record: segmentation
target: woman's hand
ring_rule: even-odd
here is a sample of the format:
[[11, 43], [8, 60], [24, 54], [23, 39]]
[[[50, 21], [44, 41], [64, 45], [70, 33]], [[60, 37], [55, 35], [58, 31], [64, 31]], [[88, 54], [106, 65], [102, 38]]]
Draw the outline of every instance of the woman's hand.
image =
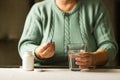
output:
[[54, 54], [55, 49], [55, 45], [54, 42], [50, 43], [52, 42], [48, 42], [44, 44], [40, 46], [39, 46], [35, 49], [35, 53], [38, 58], [43, 59], [49, 58], [53, 56]]
[[77, 56], [76, 56], [75, 60], [76, 58], [76, 64], [79, 65], [80, 68], [87, 68], [92, 66], [101, 65], [105, 65], [108, 60], [108, 53], [104, 50], [100, 49], [95, 52], [83, 52], [81, 53]]
[[92, 54], [88, 52], [83, 52], [81, 53], [77, 56], [76, 56], [75, 60], [76, 58], [76, 64], [80, 66], [78, 67], [85, 69], [83, 68], [87, 68], [91, 66], [92, 66], [94, 61], [93, 54]]

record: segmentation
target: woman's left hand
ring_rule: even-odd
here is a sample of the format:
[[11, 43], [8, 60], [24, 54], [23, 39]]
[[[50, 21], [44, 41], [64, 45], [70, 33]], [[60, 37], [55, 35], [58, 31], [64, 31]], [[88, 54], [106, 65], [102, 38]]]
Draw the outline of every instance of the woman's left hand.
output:
[[76, 65], [79, 65], [80, 68], [84, 69], [89, 67], [93, 65], [93, 60], [94, 62], [93, 58], [93, 54], [92, 54], [88, 52], [84, 52], [80, 53], [77, 57], [76, 55], [75, 61], [76, 59]]

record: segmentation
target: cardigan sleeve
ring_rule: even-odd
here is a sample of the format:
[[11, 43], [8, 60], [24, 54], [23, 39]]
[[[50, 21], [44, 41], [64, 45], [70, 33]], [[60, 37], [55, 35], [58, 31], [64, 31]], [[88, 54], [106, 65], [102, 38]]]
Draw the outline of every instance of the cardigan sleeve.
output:
[[42, 37], [42, 26], [40, 25], [42, 25], [40, 13], [38, 9], [37, 4], [35, 4], [31, 9], [28, 15], [27, 16], [25, 23], [25, 24], [22, 35], [18, 44], [18, 50], [21, 57], [21, 59], [25, 51], [32, 51], [33, 55], [34, 55], [35, 63], [38, 62], [42, 62], [44, 61], [39, 59], [35, 56], [34, 52], [35, 48], [40, 45], [43, 35]]
[[109, 59], [107, 63], [106, 64], [106, 65], [110, 65], [110, 64], [113, 60], [115, 57], [117, 53], [118, 49], [115, 39], [112, 27], [109, 20], [110, 20], [108, 14], [103, 5], [99, 4], [98, 4], [95, 10], [94, 24], [93, 22], [94, 26], [94, 29], [93, 33], [97, 42], [98, 48], [99, 49], [104, 49], [108, 54]]

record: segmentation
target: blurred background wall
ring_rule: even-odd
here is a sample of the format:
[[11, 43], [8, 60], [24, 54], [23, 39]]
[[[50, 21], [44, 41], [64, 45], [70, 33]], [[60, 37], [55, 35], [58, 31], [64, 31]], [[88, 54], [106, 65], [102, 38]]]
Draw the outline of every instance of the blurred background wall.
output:
[[29, 7], [28, 1], [26, 0], [1, 0], [0, 3], [0, 37], [1, 39], [5, 38], [14, 39], [12, 38], [17, 39], [20, 37], [20, 34], [22, 30], [24, 23], [25, 17], [28, 11]]
[[19, 38], [20, 38], [24, 23], [26, 16], [29, 10], [31, 5], [30, 6], [30, 1], [28, 0], [1, 0], [0, 3], [0, 65], [19, 65], [21, 64], [21, 60], [18, 54], [17, 47], [18, 42]]
[[[1, 0], [0, 3], [0, 65], [21, 65], [21, 60], [18, 54], [17, 47], [18, 41], [21, 35], [23, 28], [26, 16], [29, 10], [34, 2], [37, 2], [41, 0]], [[104, 4], [109, 12], [109, 13], [113, 27], [116, 27], [116, 24], [115, 19], [116, 21], [115, 14], [115, 0], [102, 0]]]

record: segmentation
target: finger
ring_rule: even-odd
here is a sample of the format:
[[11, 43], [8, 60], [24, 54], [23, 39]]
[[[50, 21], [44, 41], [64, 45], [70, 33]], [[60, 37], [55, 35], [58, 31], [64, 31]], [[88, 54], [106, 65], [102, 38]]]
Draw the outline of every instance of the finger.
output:
[[85, 60], [82, 59], [80, 60], [76, 60], [76, 64], [77, 62], [79, 66], [79, 63], [81, 65], [82, 64], [86, 64], [90, 62], [88, 59], [83, 59]]
[[42, 52], [48, 48], [52, 43], [48, 42], [44, 44], [41, 46], [41, 52]]
[[90, 65], [92, 64], [92, 60], [91, 57], [87, 57], [85, 58], [76, 58], [76, 62], [79, 62], [84, 63]]
[[55, 46], [53, 44], [50, 48], [50, 53], [49, 51], [48, 57], [52, 57], [54, 54], [55, 50]]
[[78, 56], [82, 58], [86, 57], [90, 57], [90, 53], [86, 52], [87, 53], [83, 53]]
[[76, 62], [84, 62], [82, 63], [87, 62], [89, 61], [89, 58], [75, 58]]
[[78, 65], [85, 64], [85, 65], [90, 63], [91, 61], [92, 60], [88, 57], [83, 58], [79, 57], [80, 58], [75, 58], [75, 59], [78, 64]]
[[50, 49], [48, 48], [42, 52], [41, 55], [43, 58], [48, 58], [48, 56], [50, 53]]
[[49, 46], [50, 52], [55, 51], [55, 44], [53, 43]]
[[87, 67], [91, 66], [91, 60], [86, 60], [82, 61], [83, 60], [80, 61], [76, 61], [76, 65], [83, 66], [83, 67]]
[[89, 64], [89, 62], [76, 62], [76, 66], [77, 65], [85, 67], [91, 66]]
[[54, 49], [55, 51], [54, 46], [55, 45], [51, 45], [51, 46], [47, 48], [44, 52], [41, 53], [42, 57], [47, 58], [52, 57], [54, 54]]

